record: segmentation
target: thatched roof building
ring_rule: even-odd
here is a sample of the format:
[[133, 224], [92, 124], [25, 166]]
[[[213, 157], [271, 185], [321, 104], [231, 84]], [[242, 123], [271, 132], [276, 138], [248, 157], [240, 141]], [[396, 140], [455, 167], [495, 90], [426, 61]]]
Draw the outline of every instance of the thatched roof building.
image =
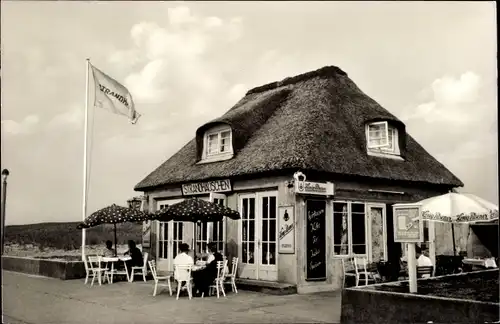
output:
[[[221, 117], [201, 126], [192, 140], [135, 186], [136, 191], [146, 191], [162, 186], [194, 181], [274, 173], [288, 173], [300, 170], [333, 176], [345, 176], [436, 185], [450, 188], [464, 185], [461, 181], [417, 143], [405, 130], [405, 124], [360, 90], [344, 71], [332, 65], [317, 70], [252, 89], [232, 108]], [[367, 155], [365, 124], [381, 120], [388, 121], [398, 129], [401, 160]], [[217, 124], [226, 124], [231, 126], [234, 156], [230, 160], [199, 164], [202, 155], [203, 137], [204, 131]]]

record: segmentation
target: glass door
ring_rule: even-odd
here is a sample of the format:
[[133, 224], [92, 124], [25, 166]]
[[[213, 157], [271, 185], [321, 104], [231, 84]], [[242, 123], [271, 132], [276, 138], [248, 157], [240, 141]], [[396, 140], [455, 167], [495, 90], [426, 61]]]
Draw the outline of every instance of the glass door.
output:
[[[184, 232], [184, 223], [175, 221], [165, 222], [157, 221], [157, 231], [158, 235], [157, 246], [157, 267], [162, 270], [173, 271], [173, 260], [177, 254], [179, 249], [179, 244], [183, 242]], [[170, 205], [183, 201], [183, 199], [177, 199], [173, 200], [158, 201], [157, 210], [160, 210], [166, 208]]]
[[267, 193], [258, 194], [258, 204], [259, 204], [257, 221], [258, 227], [258, 246], [257, 244], [259, 258], [258, 267], [258, 280], [277, 281], [278, 278], [277, 273], [277, 192], [269, 192]]
[[[218, 250], [222, 255], [225, 255], [226, 245], [225, 247], [226, 237], [226, 218], [224, 217], [222, 221], [211, 223], [208, 224], [208, 235], [210, 242], [213, 242], [217, 244]], [[211, 193], [210, 197], [210, 201], [223, 206], [227, 206], [227, 199], [226, 195], [222, 194], [215, 193]]]
[[240, 224], [240, 231], [241, 245], [239, 253], [241, 270], [240, 277], [245, 278], [273, 281], [277, 281], [277, 191], [252, 194], [240, 195], [240, 214], [242, 218]]
[[256, 250], [256, 237], [255, 233], [256, 225], [256, 194], [247, 194], [245, 195], [240, 195], [240, 213], [241, 217], [240, 228], [240, 235], [241, 243], [239, 251], [239, 256], [240, 264], [239, 266], [241, 278], [258, 279], [257, 275]]

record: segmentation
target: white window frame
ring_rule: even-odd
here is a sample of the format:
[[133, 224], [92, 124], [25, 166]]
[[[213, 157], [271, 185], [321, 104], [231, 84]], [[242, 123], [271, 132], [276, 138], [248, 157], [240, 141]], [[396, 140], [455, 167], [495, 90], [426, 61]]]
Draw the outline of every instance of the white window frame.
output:
[[[203, 144], [203, 149], [202, 158], [199, 163], [207, 163], [211, 162], [227, 160], [232, 158], [234, 154], [233, 147], [233, 136], [231, 127], [228, 125], [221, 125], [210, 128], [204, 133]], [[229, 142], [227, 146], [227, 151], [221, 153], [220, 151], [222, 136], [223, 132], [229, 132]], [[217, 149], [215, 153], [209, 153], [209, 137], [213, 135], [217, 135]]]
[[[367, 141], [367, 146], [369, 149], [380, 148], [388, 147], [389, 145], [389, 139], [388, 130], [389, 126], [387, 122], [385, 121], [381, 121], [383, 122], [374, 122], [367, 125], [367, 137], [368, 143]], [[379, 145], [371, 145], [370, 138], [370, 126], [378, 126], [381, 125], [385, 126], [383, 132], [385, 136], [385, 142]]]
[[[212, 242], [216, 242], [218, 247], [222, 242], [222, 250], [219, 250], [224, 256], [226, 252], [226, 216], [219, 222], [222, 223], [222, 236], [223, 237], [219, 236], [217, 241], [213, 240], [214, 232], [216, 223], [212, 222], [200, 223], [201, 232], [197, 230], [198, 223], [193, 223], [196, 228], [196, 236], [200, 235], [200, 239], [196, 238], [196, 244], [195, 248], [197, 252], [208, 252], [208, 244]], [[225, 203], [224, 206], [227, 206], [227, 195], [213, 192], [211, 192], [207, 201], [214, 202], [214, 199], [223, 199]], [[203, 232], [207, 233], [206, 234], [206, 240], [203, 239]], [[200, 251], [198, 251], [198, 244], [200, 247]], [[203, 246], [204, 244], [206, 247], [203, 251]], [[201, 198], [205, 200], [205, 198]]]
[[[381, 122], [375, 122], [366, 125], [365, 133], [366, 131], [367, 150], [369, 155], [385, 157], [392, 157], [399, 158], [400, 154], [399, 141], [399, 133], [397, 128], [391, 125], [390, 126], [387, 121]], [[380, 125], [385, 124], [385, 133], [386, 139], [385, 144], [377, 145], [370, 145], [370, 126], [376, 125]], [[392, 136], [392, 144], [389, 140], [389, 134], [393, 135]]]
[[373, 252], [372, 248], [373, 244], [372, 237], [372, 216], [370, 212], [370, 208], [382, 208], [382, 213], [381, 218], [382, 216], [383, 236], [383, 248], [384, 258], [383, 256], [384, 261], [388, 261], [387, 226], [387, 209], [386, 204], [379, 203], [365, 202], [366, 223], [369, 224], [367, 231], [368, 243], [369, 247], [368, 252], [368, 261], [371, 262], [373, 261]]
[[[369, 227], [367, 211], [367, 203], [360, 201], [335, 200], [334, 199], [333, 204], [338, 203], [347, 203], [348, 223], [348, 254], [335, 254], [335, 246], [338, 246], [335, 243], [335, 227], [332, 236], [332, 243], [333, 249], [332, 249], [334, 257], [338, 258], [346, 257], [363, 256], [368, 257], [370, 253], [369, 251], [369, 247], [368, 237]], [[365, 238], [365, 254], [353, 254], [352, 237], [352, 204], [360, 204], [364, 205]], [[332, 217], [335, 217], [334, 207]]]
[[[166, 244], [169, 251], [173, 251], [173, 243], [172, 245], [173, 238], [165, 239], [163, 229], [165, 225], [169, 224], [173, 227], [173, 221], [167, 222], [156, 221], [156, 230], [157, 234], [156, 241], [156, 263], [163, 259], [166, 264], [168, 269], [172, 269], [173, 261], [173, 255], [176, 253], [172, 253], [172, 258], [169, 258], [167, 253], [166, 258], [160, 257], [159, 253], [160, 249], [160, 244]], [[167, 199], [156, 200], [156, 209], [157, 211], [164, 207], [172, 205], [181, 202], [185, 199], [181, 198], [169, 198]], [[164, 247], [162, 250], [164, 254]], [[183, 226], [183, 232], [185, 229]]]

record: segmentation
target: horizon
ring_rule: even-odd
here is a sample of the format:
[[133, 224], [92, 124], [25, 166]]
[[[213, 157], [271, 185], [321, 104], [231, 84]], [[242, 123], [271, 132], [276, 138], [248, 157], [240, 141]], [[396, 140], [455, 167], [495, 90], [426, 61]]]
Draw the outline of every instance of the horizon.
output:
[[[90, 135], [89, 178], [87, 214], [113, 203], [125, 206], [128, 199], [142, 194], [133, 187], [192, 139], [199, 126], [224, 114], [252, 88], [330, 65], [341, 67], [361, 90], [404, 123], [409, 135], [464, 183], [457, 191], [472, 193], [498, 205], [498, 175], [496, 2], [315, 2], [309, 3], [291, 2], [284, 6], [278, 2], [240, 2], [232, 3], [180, 2], [2, 2], [2, 90], [1, 167], [9, 169], [5, 226], [77, 222], [82, 221], [83, 153], [83, 126], [85, 83], [85, 59], [90, 56], [93, 65], [126, 86], [132, 94], [137, 111], [142, 115], [136, 125], [130, 125], [125, 118], [89, 106]], [[280, 25], [276, 24], [276, 15], [280, 15]], [[113, 14], [113, 25], [107, 23]], [[32, 24], [18, 24], [29, 20]]]

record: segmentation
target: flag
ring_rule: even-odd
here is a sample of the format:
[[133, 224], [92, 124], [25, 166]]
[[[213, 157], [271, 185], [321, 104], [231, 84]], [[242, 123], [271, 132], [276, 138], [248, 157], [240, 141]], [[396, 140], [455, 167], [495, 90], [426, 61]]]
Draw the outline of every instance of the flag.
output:
[[121, 84], [95, 67], [89, 63], [93, 73], [95, 87], [94, 106], [105, 109], [115, 114], [127, 116], [132, 124], [135, 124], [141, 115], [135, 110], [135, 108], [132, 96], [126, 87]]

